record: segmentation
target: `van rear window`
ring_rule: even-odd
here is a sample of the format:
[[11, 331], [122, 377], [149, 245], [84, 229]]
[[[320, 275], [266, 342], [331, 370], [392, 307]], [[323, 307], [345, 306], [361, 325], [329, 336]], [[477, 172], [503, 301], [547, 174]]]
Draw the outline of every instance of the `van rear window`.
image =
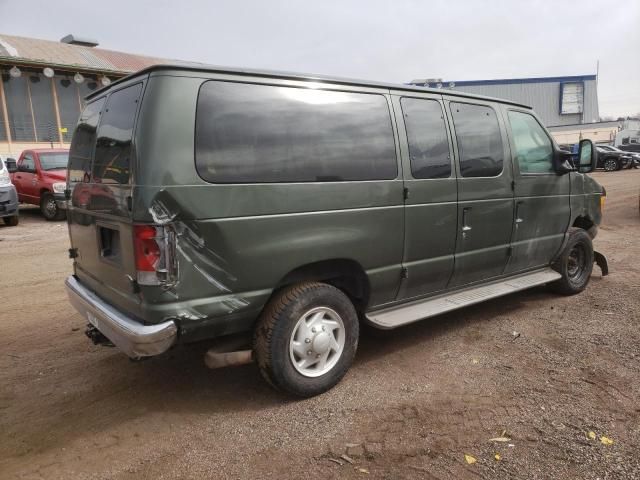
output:
[[112, 93], [109, 97], [98, 128], [96, 147], [92, 170], [92, 176], [91, 181], [97, 183], [105, 183], [128, 184], [130, 179], [130, 171], [132, 151], [131, 146], [132, 142], [134, 121], [143, 84], [139, 83]]
[[96, 134], [100, 113], [104, 105], [105, 97], [101, 98], [86, 105], [80, 116], [77, 126], [72, 139], [69, 156], [69, 172], [68, 177], [72, 183], [81, 182], [88, 182], [90, 177], [91, 160], [96, 138]]
[[207, 81], [201, 86], [197, 108], [196, 133], [196, 167], [201, 177], [207, 181], [217, 183], [307, 182], [392, 179], [397, 177], [397, 162], [390, 114], [386, 98], [382, 95], [332, 91], [314, 89], [215, 81]]

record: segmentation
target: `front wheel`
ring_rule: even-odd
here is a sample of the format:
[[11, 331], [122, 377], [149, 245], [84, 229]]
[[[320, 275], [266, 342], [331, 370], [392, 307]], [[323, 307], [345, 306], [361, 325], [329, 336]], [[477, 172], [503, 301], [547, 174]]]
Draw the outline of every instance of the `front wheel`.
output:
[[565, 295], [571, 295], [579, 293], [585, 289], [589, 281], [593, 269], [594, 255], [591, 238], [585, 230], [578, 228], [571, 228], [568, 233], [569, 237], [565, 246], [559, 257], [553, 265], [554, 270], [558, 271], [563, 277], [551, 284], [551, 288], [558, 293]]
[[52, 194], [46, 193], [41, 196], [40, 209], [42, 214], [46, 220], [51, 221], [59, 220], [63, 219], [65, 214], [64, 210], [59, 208], [55, 199]]
[[357, 314], [352, 303], [342, 291], [328, 284], [313, 282], [306, 282], [286, 288], [275, 295], [265, 308], [258, 321], [254, 336], [254, 351], [256, 360], [263, 377], [274, 387], [299, 397], [310, 397], [327, 391], [339, 382], [352, 364], [358, 346], [359, 326]]
[[603, 164], [604, 170], [609, 172], [619, 170], [619, 166], [618, 162], [614, 159], [613, 158], [609, 158], [604, 161], [604, 166]]

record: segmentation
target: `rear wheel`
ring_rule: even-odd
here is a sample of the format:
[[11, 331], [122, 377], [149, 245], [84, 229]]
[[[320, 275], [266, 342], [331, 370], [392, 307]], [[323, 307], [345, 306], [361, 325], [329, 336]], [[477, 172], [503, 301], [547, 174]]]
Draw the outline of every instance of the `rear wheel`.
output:
[[589, 281], [593, 268], [594, 256], [591, 238], [585, 230], [578, 228], [571, 228], [569, 232], [569, 237], [565, 246], [559, 257], [552, 267], [561, 274], [562, 278], [551, 284], [551, 288], [558, 293], [566, 295], [571, 295], [579, 293], [585, 289]]
[[603, 166], [605, 170], [606, 171], [610, 171], [608, 172], [619, 170], [620, 168], [618, 161], [612, 158], [607, 158], [604, 162]]
[[55, 198], [50, 193], [46, 193], [41, 196], [40, 209], [42, 214], [46, 220], [50, 221], [59, 220], [63, 219], [65, 214], [64, 210], [60, 209], [57, 204]]
[[8, 226], [17, 226], [19, 222], [19, 218], [18, 215], [13, 215], [15, 216], [5, 217], [4, 218], [4, 223]]
[[325, 392], [338, 383], [351, 365], [357, 349], [359, 330], [358, 318], [354, 306], [345, 294], [331, 285], [313, 282], [305, 282], [285, 289], [277, 294], [269, 303], [258, 321], [254, 336], [254, 353], [262, 375], [274, 387], [296, 396], [309, 397]]

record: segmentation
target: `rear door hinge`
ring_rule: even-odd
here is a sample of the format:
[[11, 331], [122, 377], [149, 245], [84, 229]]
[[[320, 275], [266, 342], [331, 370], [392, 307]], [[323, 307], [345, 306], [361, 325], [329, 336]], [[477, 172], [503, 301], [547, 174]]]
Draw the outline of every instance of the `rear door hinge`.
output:
[[511, 246], [510, 245], [507, 249], [507, 256], [510, 257], [512, 256], [513, 251], [513, 247]]
[[409, 198], [409, 189], [408, 187], [404, 187], [403, 190], [403, 199], [406, 200]]
[[512, 180], [511, 183], [511, 190], [514, 191], [515, 191], [515, 180]]
[[406, 267], [402, 267], [401, 270], [401, 279], [405, 279], [408, 278], [408, 269]]
[[78, 249], [76, 248], [71, 248], [68, 250], [69, 254], [69, 258], [73, 259], [78, 257]]
[[69, 189], [65, 189], [64, 192], [64, 196], [66, 200], [72, 199], [71, 198], [71, 190]]

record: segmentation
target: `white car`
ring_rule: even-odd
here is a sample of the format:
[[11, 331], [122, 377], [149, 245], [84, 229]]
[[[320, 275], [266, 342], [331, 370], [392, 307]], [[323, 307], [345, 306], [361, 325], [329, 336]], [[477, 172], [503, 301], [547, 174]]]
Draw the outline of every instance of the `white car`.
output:
[[7, 163], [15, 165], [15, 159], [0, 154], [0, 218], [3, 218], [5, 224], [9, 226], [14, 226], [18, 225], [18, 199], [16, 190], [11, 180], [7, 166]]

